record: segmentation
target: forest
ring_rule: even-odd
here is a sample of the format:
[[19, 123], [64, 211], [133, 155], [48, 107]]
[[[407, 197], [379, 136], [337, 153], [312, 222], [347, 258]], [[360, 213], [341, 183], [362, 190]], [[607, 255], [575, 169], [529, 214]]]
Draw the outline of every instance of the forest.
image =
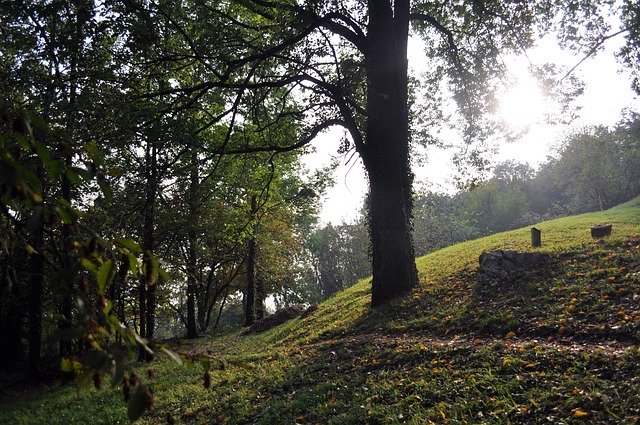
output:
[[[366, 380], [365, 359], [385, 364], [408, 343], [436, 363], [464, 357], [464, 353], [443, 353], [433, 341], [450, 337], [501, 352], [473, 351], [482, 365], [499, 355], [504, 369], [519, 362], [503, 353], [520, 334], [530, 337], [515, 348], [525, 357], [536, 339], [568, 337], [586, 346], [607, 340], [625, 372], [637, 365], [640, 312], [637, 308], [640, 218], [640, 113], [626, 108], [614, 126], [594, 125], [572, 130], [539, 167], [517, 161], [491, 162], [491, 143], [517, 137], [497, 121], [494, 110], [508, 71], [505, 56], [527, 53], [544, 35], [555, 34], [559, 45], [587, 61], [611, 39], [624, 39], [616, 60], [631, 75], [630, 88], [640, 95], [640, 5], [634, 0], [509, 1], [309, 0], [9, 0], [0, 2], [0, 358], [0, 406], [15, 406], [0, 422], [37, 423], [19, 404], [44, 397], [37, 385], [80, 386], [90, 398], [109, 385], [98, 421], [146, 420], [155, 423], [431, 423], [451, 419], [483, 422], [460, 406], [453, 416], [445, 413], [457, 396], [432, 394], [413, 415], [411, 406], [371, 402], [419, 370], [418, 360], [397, 355], [394, 382], [376, 381], [381, 393], [363, 400], [351, 386], [342, 393], [327, 389], [338, 370], [324, 369], [323, 409], [289, 392], [294, 378], [309, 392], [319, 383], [305, 384], [314, 367], [302, 347], [316, 347], [315, 357], [328, 368], [350, 366], [358, 377]], [[532, 225], [543, 229], [543, 251], [557, 257], [541, 284], [534, 275], [522, 277], [525, 287], [584, 278], [576, 287], [558, 286], [559, 298], [532, 297], [554, 317], [528, 310], [522, 294], [508, 294], [508, 309], [474, 286], [478, 248], [532, 250], [521, 238]], [[336, 161], [310, 169], [304, 162], [318, 140], [337, 127], [343, 132], [336, 155], [361, 158], [369, 188], [357, 220], [328, 224], [320, 214], [323, 200], [335, 183]], [[446, 145], [437, 135], [442, 127], [455, 130], [466, 146], [452, 164], [462, 181], [450, 192], [432, 191], [412, 174], [413, 149]], [[559, 410], [553, 399], [535, 396], [520, 406], [493, 406], [492, 421], [537, 422], [541, 417], [637, 421], [640, 413], [618, 397], [611, 417], [589, 412], [587, 404]], [[575, 68], [529, 63], [547, 94], [562, 101], [564, 121], [583, 86], [574, 74]], [[228, 409], [203, 404], [198, 412], [173, 406], [188, 393], [176, 382], [159, 384], [153, 372], [189, 376], [229, 404]], [[292, 306], [306, 311], [300, 319], [263, 337], [244, 336], [276, 311]], [[602, 313], [570, 321], [558, 311], [581, 311], [582, 297], [611, 300]], [[427, 72], [417, 77], [409, 72], [409, 38], [422, 38]], [[595, 243], [581, 229], [613, 222], [612, 237]], [[250, 408], [250, 397], [266, 401], [283, 416]], [[640, 382], [624, 374], [622, 392], [633, 394]], [[609, 280], [576, 265], [580, 259], [597, 270], [611, 270]], [[361, 417], [345, 407], [350, 396], [365, 406]], [[241, 399], [242, 382], [256, 382], [255, 393]], [[539, 351], [555, 359], [564, 348], [545, 345]], [[291, 350], [299, 356], [300, 370], [283, 360]], [[530, 373], [541, 360], [524, 359], [521, 366]], [[344, 403], [343, 410], [325, 411], [326, 404]], [[523, 315], [490, 316], [514, 308]], [[65, 423], [85, 421], [73, 412]], [[63, 410], [72, 404], [65, 396], [58, 402]], [[594, 285], [623, 284], [617, 291]], [[601, 258], [614, 259], [615, 264], [594, 264]], [[568, 392], [576, 375], [562, 382]], [[505, 336], [509, 345], [489, 344]], [[463, 312], [458, 303], [474, 299]], [[593, 412], [606, 412], [591, 400]]]

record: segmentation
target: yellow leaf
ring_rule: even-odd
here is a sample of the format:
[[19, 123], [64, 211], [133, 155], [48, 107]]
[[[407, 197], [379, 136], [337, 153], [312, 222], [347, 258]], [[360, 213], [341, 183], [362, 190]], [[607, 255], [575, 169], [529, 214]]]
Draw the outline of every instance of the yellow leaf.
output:
[[446, 420], [447, 419], [445, 414], [443, 410], [439, 410], [439, 413], [443, 420]]
[[512, 361], [512, 360], [508, 358], [504, 358], [502, 364], [504, 365], [502, 366], [507, 366], [511, 365]]
[[515, 338], [516, 337], [516, 333], [512, 331], [511, 331], [507, 333], [506, 336], [507, 339], [511, 338]]
[[589, 413], [579, 408], [578, 408], [574, 410], [573, 415], [576, 418], [583, 418], [588, 416], [589, 414]]

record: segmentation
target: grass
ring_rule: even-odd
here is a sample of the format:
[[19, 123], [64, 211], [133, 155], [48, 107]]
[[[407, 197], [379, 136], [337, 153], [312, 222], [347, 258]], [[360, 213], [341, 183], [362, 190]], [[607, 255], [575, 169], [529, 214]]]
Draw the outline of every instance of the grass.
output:
[[[548, 221], [535, 226], [542, 230], [543, 246], [538, 249], [553, 255], [550, 266], [525, 274], [503, 286], [478, 287], [476, 274], [479, 253], [492, 249], [531, 250], [529, 228], [502, 233], [452, 246], [417, 259], [422, 284], [410, 296], [375, 310], [369, 309], [370, 283], [367, 279], [325, 301], [311, 317], [293, 320], [263, 334], [242, 337], [239, 333], [187, 342], [176, 348], [187, 353], [202, 353], [229, 360], [229, 366], [211, 373], [211, 387], [205, 390], [200, 366], [190, 370], [163, 358], [138, 370], [140, 376], [153, 369], [150, 381], [156, 398], [153, 409], [142, 418], [141, 423], [165, 423], [168, 414], [178, 423], [346, 424], [377, 423], [640, 423], [640, 242], [629, 243], [629, 235], [640, 234], [640, 197], [610, 210]], [[44, 389], [36, 389], [1, 407], [0, 423], [127, 423], [126, 411], [119, 388], [79, 391], [67, 385], [54, 384]], [[601, 223], [613, 223], [613, 234], [602, 244], [590, 238], [589, 227]]]

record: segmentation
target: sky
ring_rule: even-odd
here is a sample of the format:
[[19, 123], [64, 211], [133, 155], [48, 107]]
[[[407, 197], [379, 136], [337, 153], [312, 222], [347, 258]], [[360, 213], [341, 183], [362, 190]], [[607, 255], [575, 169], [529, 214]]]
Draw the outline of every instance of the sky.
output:
[[[535, 168], [541, 164], [568, 133], [589, 125], [613, 125], [619, 121], [621, 111], [626, 107], [640, 112], [640, 100], [630, 88], [631, 77], [621, 64], [617, 63], [614, 54], [625, 40], [621, 36], [608, 41], [603, 51], [583, 62], [573, 73], [585, 83], [584, 93], [572, 102], [580, 108], [576, 119], [570, 124], [552, 124], [546, 121], [545, 115], [556, 101], [544, 97], [527, 71], [527, 61], [522, 57], [507, 57], [510, 73], [518, 78], [518, 82], [500, 95], [499, 115], [511, 129], [524, 131], [522, 136], [516, 141], [498, 145], [492, 160], [496, 163], [508, 160], [528, 163]], [[353, 222], [358, 217], [367, 188], [365, 173], [361, 162], [357, 155], [344, 157], [336, 154], [344, 130], [335, 128], [320, 135], [313, 143], [316, 153], [308, 154], [304, 159], [305, 164], [312, 169], [328, 164], [332, 157], [338, 157], [340, 164], [334, 174], [335, 184], [324, 197], [320, 217], [322, 223]], [[427, 159], [413, 168], [416, 187], [435, 191], [453, 193], [455, 189], [453, 184], [457, 171], [451, 160], [454, 151], [435, 148], [429, 148], [426, 152]], [[561, 49], [553, 37], [542, 38], [538, 46], [528, 51], [528, 58], [535, 64], [553, 62], [573, 68], [583, 57]], [[420, 73], [422, 49], [421, 42], [413, 37], [409, 44], [409, 65], [415, 76]], [[459, 136], [453, 132], [444, 134], [447, 142], [459, 143]]]

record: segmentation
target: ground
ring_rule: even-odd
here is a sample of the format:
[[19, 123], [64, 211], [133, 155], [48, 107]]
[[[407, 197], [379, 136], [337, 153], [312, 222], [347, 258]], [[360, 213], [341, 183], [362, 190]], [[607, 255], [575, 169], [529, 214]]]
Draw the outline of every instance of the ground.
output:
[[[309, 317], [295, 319], [260, 335], [233, 334], [177, 343], [175, 349], [186, 357], [197, 355], [210, 357], [214, 366], [206, 389], [200, 364], [188, 369], [165, 358], [138, 368], [138, 375], [147, 375], [155, 396], [154, 406], [139, 422], [144, 423], [167, 423], [168, 418], [178, 423], [340, 424], [381, 423], [640, 423], [640, 211], [640, 198], [610, 210], [540, 223], [543, 245], [540, 251], [552, 254], [551, 265], [525, 274], [509, 283], [484, 286], [477, 285], [477, 258], [482, 251], [492, 249], [531, 250], [528, 227], [453, 246], [417, 259], [422, 285], [410, 296], [378, 309], [370, 309], [370, 283], [365, 280], [327, 300]], [[66, 385], [55, 384], [46, 390], [36, 389], [27, 395], [3, 400], [0, 423], [127, 423], [121, 387], [77, 390]], [[592, 240], [589, 227], [604, 222], [613, 224], [613, 234], [602, 242]]]

